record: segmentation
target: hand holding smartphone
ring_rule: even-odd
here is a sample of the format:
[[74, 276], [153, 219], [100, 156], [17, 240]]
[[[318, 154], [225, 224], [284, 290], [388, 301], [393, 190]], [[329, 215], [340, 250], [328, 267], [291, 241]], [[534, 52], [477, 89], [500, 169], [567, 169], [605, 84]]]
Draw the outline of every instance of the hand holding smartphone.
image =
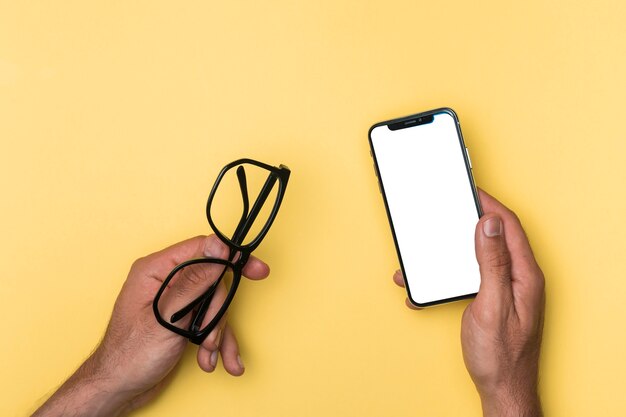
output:
[[409, 300], [416, 306], [424, 307], [475, 296], [480, 284], [480, 274], [474, 251], [474, 232], [476, 223], [482, 214], [474, 182], [468, 153], [463, 141], [459, 122], [455, 112], [447, 107], [375, 124], [369, 131], [369, 140], [375, 168], [404, 278]]

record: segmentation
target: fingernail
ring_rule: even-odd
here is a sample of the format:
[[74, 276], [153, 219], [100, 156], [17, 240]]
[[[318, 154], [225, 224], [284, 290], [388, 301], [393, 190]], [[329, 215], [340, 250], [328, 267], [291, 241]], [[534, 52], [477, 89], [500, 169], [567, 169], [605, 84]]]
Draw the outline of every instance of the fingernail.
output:
[[245, 367], [239, 354], [237, 357], [237, 361], [239, 365], [241, 368], [242, 369], [246, 368]]
[[483, 232], [487, 237], [491, 237], [500, 236], [502, 233], [502, 223], [499, 217], [493, 217], [483, 222]]
[[213, 368], [215, 368], [217, 364], [218, 350], [211, 352], [210, 359], [210, 363]]

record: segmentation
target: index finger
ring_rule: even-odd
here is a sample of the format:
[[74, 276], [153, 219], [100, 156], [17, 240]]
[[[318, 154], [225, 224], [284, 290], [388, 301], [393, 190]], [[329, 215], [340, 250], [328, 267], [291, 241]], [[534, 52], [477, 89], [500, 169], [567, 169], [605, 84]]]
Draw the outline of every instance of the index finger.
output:
[[[223, 259], [227, 259], [229, 249], [217, 236], [213, 235], [207, 236], [199, 236], [180, 242], [142, 258], [135, 262], [145, 269], [147, 275], [156, 280], [163, 282], [168, 275], [176, 266], [185, 261], [192, 259], [204, 257], [211, 257]], [[242, 272], [244, 276], [254, 280], [262, 279], [268, 276], [269, 272], [269, 266], [258, 258], [251, 255]]]

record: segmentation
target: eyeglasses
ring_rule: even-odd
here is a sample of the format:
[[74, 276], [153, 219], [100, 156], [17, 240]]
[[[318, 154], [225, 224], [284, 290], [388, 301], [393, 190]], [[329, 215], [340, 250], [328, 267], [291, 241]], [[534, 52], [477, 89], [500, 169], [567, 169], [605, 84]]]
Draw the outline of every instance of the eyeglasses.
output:
[[[275, 167], [249, 159], [240, 159], [225, 166], [219, 174], [208, 198], [206, 209], [207, 219], [216, 236], [229, 247], [228, 259], [205, 257], [182, 262], [173, 269], [162, 284], [153, 302], [153, 310], [157, 320], [164, 327], [187, 338], [195, 344], [200, 344], [219, 323], [231, 303], [239, 284], [243, 269], [251, 254], [263, 240], [278, 213], [288, 182], [290, 171], [285, 165]], [[250, 209], [249, 196], [252, 190], [257, 195]]]

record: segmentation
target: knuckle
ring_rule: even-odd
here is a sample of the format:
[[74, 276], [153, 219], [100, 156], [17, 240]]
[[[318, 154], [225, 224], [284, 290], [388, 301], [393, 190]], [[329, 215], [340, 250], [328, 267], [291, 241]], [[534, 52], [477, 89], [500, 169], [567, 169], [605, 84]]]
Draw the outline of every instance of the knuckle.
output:
[[208, 350], [212, 352], [217, 350], [220, 348], [217, 338], [213, 339], [211, 339], [207, 338], [203, 343], [203, 347]]
[[187, 283], [193, 285], [198, 285], [203, 281], [203, 277], [201, 275], [198, 268], [186, 268], [181, 271], [181, 280], [182, 280]]
[[545, 278], [543, 272], [539, 269], [536, 276], [536, 280], [537, 286], [541, 293], [543, 293], [545, 290]]
[[524, 273], [524, 279], [528, 284], [528, 288], [537, 294], [543, 294], [545, 291], [545, 278], [543, 273], [540, 267], [536, 263], [532, 266]]
[[508, 211], [511, 217], [512, 221], [520, 225], [521, 227], [521, 220], [519, 216], [514, 212], [511, 210], [507, 208]]
[[228, 255], [228, 246], [221, 241], [216, 234], [212, 234], [203, 238], [203, 251], [204, 255], [209, 257], [225, 259]]
[[131, 270], [136, 271], [134, 270], [139, 270], [144, 269], [147, 263], [147, 257], [140, 257], [133, 262], [131, 266]]
[[190, 288], [186, 286], [179, 285], [175, 287], [174, 288], [176, 298], [182, 298], [186, 297], [189, 293], [190, 292]]
[[179, 297], [185, 296], [190, 293], [196, 293], [200, 291], [208, 289], [212, 283], [208, 276], [204, 273], [195, 269], [187, 270], [189, 269], [183, 269], [176, 285], [176, 292]]
[[497, 251], [491, 253], [487, 255], [486, 261], [490, 268], [495, 269], [510, 269], [511, 265], [511, 261], [509, 253], [505, 251]]

